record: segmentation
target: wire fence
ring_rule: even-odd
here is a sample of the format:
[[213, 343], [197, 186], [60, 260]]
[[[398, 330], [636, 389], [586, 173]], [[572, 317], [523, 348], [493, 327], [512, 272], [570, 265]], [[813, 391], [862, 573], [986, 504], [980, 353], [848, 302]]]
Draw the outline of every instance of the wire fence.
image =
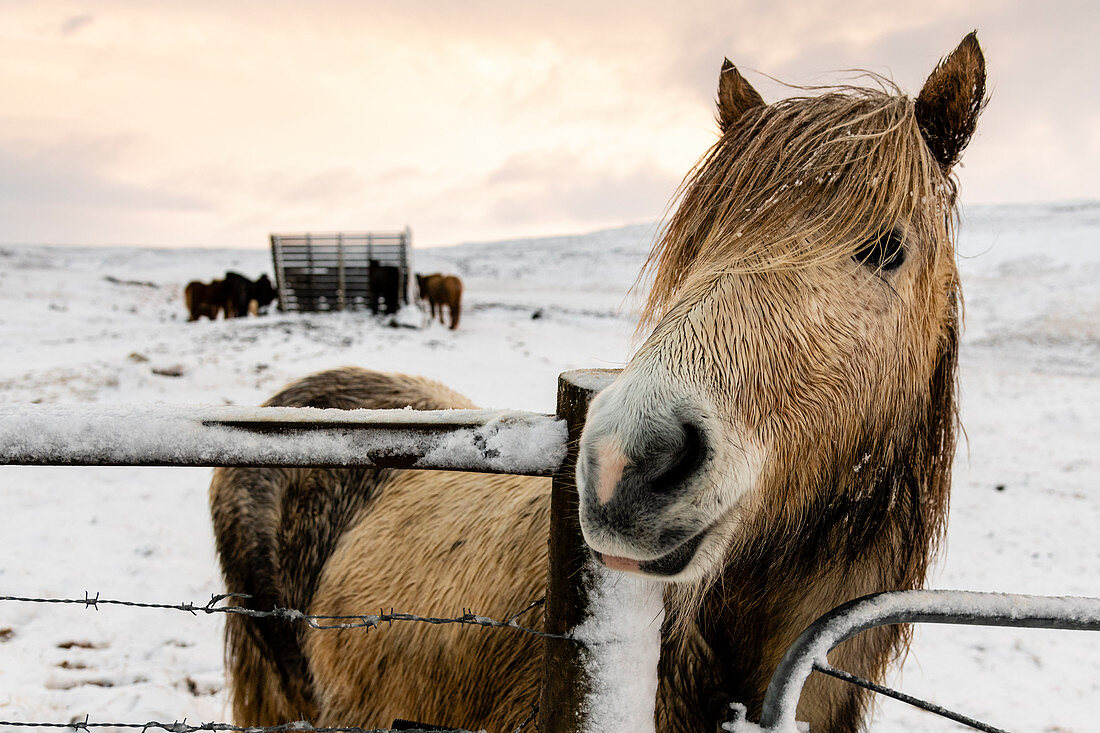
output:
[[848, 683], [891, 698], [902, 702], [985, 733], [1010, 733], [1005, 730], [971, 717], [951, 710], [945, 707], [870, 681], [822, 662], [818, 661], [813, 664], [813, 670]]
[[415, 614], [381, 610], [376, 614], [328, 615], [308, 614], [296, 609], [276, 607], [266, 611], [231, 605], [216, 605], [227, 600], [249, 600], [253, 596], [238, 593], [212, 594], [210, 601], [202, 605], [191, 602], [176, 604], [131, 601], [101, 598], [98, 592], [93, 596], [86, 592], [83, 598], [44, 598], [9, 596], [0, 596], [0, 602], [65, 605], [78, 605], [98, 610], [100, 606], [115, 606], [144, 609], [175, 610], [193, 614], [219, 614], [240, 615], [257, 618], [276, 618], [304, 623], [311, 628], [321, 630], [371, 629], [396, 622], [417, 622], [435, 625], [459, 624], [495, 628], [509, 628], [543, 638], [574, 640], [570, 635], [554, 634], [522, 626], [518, 622], [519, 618], [546, 603], [543, 598], [533, 601], [523, 609], [501, 621], [463, 609], [459, 615], [451, 617], [420, 616]]
[[[223, 603], [250, 600], [253, 596], [236, 593], [213, 594], [207, 603], [184, 602], [175, 604], [102, 598], [98, 592], [93, 595], [85, 590], [84, 597], [62, 598], [0, 596], [0, 602], [73, 606], [96, 610], [102, 607], [121, 607], [145, 610], [170, 610], [196, 615], [240, 615], [255, 618], [274, 618], [303, 623], [313, 629], [324, 631], [357, 629], [365, 631], [399, 622], [412, 622], [433, 625], [465, 625], [498, 629], [511, 629], [537, 637], [578, 642], [572, 635], [554, 634], [520, 625], [519, 619], [533, 610], [544, 606], [545, 598], [536, 599], [517, 612], [499, 620], [464, 609], [460, 614], [450, 617], [423, 616], [409, 613], [381, 610], [376, 614], [328, 615], [308, 614], [297, 609], [277, 607], [266, 611]], [[195, 733], [201, 731], [225, 731], [237, 733], [428, 733], [432, 731], [446, 731], [450, 733], [473, 733], [463, 728], [444, 728], [413, 723], [405, 723], [396, 728], [317, 727], [303, 720], [272, 726], [241, 726], [218, 722], [190, 724], [186, 721], [133, 723], [117, 722], [94, 722], [86, 715], [84, 720], [73, 720], [67, 723], [14, 721], [0, 720], [0, 727], [87, 730], [110, 729], [139, 730], [163, 730], [172, 733]], [[512, 733], [520, 733], [535, 720], [538, 708], [533, 704], [531, 713]]]
[[[206, 604], [187, 602], [177, 604], [135, 601], [102, 598], [99, 593], [92, 595], [86, 591], [83, 598], [53, 598], [0, 596], [0, 602], [80, 606], [98, 611], [102, 605], [150, 610], [175, 610], [193, 615], [210, 614], [240, 615], [256, 618], [274, 618], [303, 623], [311, 628], [324, 631], [358, 629], [365, 631], [396, 622], [416, 622], [434, 625], [468, 625], [489, 628], [510, 628], [536, 637], [576, 641], [571, 635], [553, 634], [518, 624], [521, 617], [545, 604], [545, 598], [536, 599], [504, 620], [498, 620], [463, 609], [460, 614], [452, 617], [421, 616], [416, 614], [381, 610], [376, 614], [328, 615], [308, 614], [296, 609], [277, 607], [265, 611], [232, 605], [217, 605], [227, 601], [251, 600], [252, 596], [238, 593], [214, 594]], [[317, 731], [321, 733], [379, 733], [390, 729], [334, 728], [317, 728], [303, 721], [271, 727], [241, 727], [223, 723], [205, 723], [196, 726], [178, 722], [170, 723], [153, 722], [142, 724], [90, 723], [86, 720], [82, 723], [27, 723], [0, 721], [0, 726], [89, 729], [94, 728], [120, 728], [161, 729], [179, 733], [194, 731], [246, 731], [250, 733], [280, 733], [284, 731]], [[534, 719], [534, 712], [516, 731], [520, 731]], [[422, 730], [406, 727], [399, 730]], [[463, 733], [463, 729], [447, 729]]]
[[[195, 733], [201, 731], [229, 731], [237, 733], [428, 733], [434, 731], [445, 730], [451, 733], [474, 733], [464, 729], [428, 727], [374, 728], [367, 729], [356, 727], [315, 727], [305, 721], [297, 721], [276, 726], [249, 726], [245, 727], [224, 723], [213, 722], [190, 724], [186, 720], [169, 723], [153, 721], [142, 723], [92, 722], [87, 717], [82, 721], [78, 720], [66, 723], [26, 722], [0, 720], [0, 726], [24, 728], [70, 729], [75, 730], [120, 729], [145, 731], [150, 730], [163, 730], [172, 733]], [[519, 733], [522, 727], [514, 732]]]
[[[821, 658], [808, 658], [797, 650], [816, 636], [832, 636], [829, 645], [875, 625], [913, 621], [1048, 628], [1100, 630], [1100, 599], [1069, 599], [935, 591], [910, 591], [866, 597], [837, 608], [809, 627], [787, 656], [812, 670], [889, 697], [985, 733], [1008, 733], [1003, 729], [838, 669]], [[186, 602], [177, 604], [110, 599], [85, 592], [84, 597], [64, 598], [0, 596], [0, 602], [77, 606], [98, 611], [102, 607], [122, 607], [146, 610], [169, 610], [198, 615], [241, 615], [256, 618], [276, 618], [301, 623], [320, 631], [358, 629], [366, 631], [397, 622], [410, 622], [437, 625], [468, 625], [486, 628], [508, 628], [538, 637], [583, 643], [571, 635], [555, 634], [520, 625], [520, 618], [545, 604], [545, 598], [536, 599], [502, 621], [465, 610], [452, 617], [421, 616], [409, 613], [381, 610], [376, 614], [316, 615], [289, 608], [255, 609], [228, 604], [252, 599], [248, 594], [213, 594], [207, 603]], [[184, 721], [135, 723], [93, 722], [87, 717], [66, 723], [44, 722], [0, 721], [0, 727], [87, 730], [99, 729], [162, 730], [172, 733], [194, 733], [200, 731], [226, 731], [236, 733], [386, 733], [446, 730], [455, 733], [472, 733], [462, 728], [441, 728], [412, 723], [393, 728], [316, 727], [304, 720], [273, 726], [241, 726], [216, 722], [190, 724]], [[996, 604], [993, 608], [948, 613], [940, 610], [946, 599], [956, 599], [960, 596]], [[895, 603], [891, 611], [869, 621], [848, 609], [883, 601]], [[783, 730], [768, 708], [780, 709], [784, 705], [766, 700], [762, 730]], [[783, 677], [778, 670], [777, 675], [787, 687], [788, 708], [798, 701], [797, 689], [791, 686], [798, 676]], [[1021, 598], [1033, 603], [1034, 609], [1014, 607], [1008, 616], [1004, 610]], [[537, 706], [532, 705], [531, 715], [512, 733], [520, 733], [536, 719]], [[744, 707], [735, 705], [734, 722], [744, 716]], [[851, 615], [857, 619], [849, 633], [843, 625]], [[918, 607], [922, 604], [931, 606], [936, 613]], [[1062, 609], [1068, 600], [1077, 605]], [[722, 727], [732, 731], [733, 722]]]

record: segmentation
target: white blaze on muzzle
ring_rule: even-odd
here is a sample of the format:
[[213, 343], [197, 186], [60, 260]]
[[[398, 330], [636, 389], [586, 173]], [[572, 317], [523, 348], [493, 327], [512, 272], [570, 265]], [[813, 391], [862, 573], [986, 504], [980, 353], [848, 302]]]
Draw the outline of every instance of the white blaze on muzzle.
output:
[[731, 420], [719, 420], [706, 399], [651, 364], [640, 364], [625, 373], [593, 401], [581, 439], [577, 473], [582, 533], [597, 559], [609, 568], [680, 580], [701, 573], [699, 555], [714, 555], [715, 546], [724, 546], [730, 534], [726, 519], [730, 508], [757, 483], [763, 451], [756, 449], [744, 430], [731, 426]]

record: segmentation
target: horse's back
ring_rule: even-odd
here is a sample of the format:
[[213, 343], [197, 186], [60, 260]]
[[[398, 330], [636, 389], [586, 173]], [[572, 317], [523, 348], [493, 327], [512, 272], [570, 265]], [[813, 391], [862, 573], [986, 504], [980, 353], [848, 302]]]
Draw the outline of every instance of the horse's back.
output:
[[224, 280], [215, 280], [208, 284], [198, 281], [192, 281], [187, 284], [184, 290], [184, 296], [185, 304], [189, 312], [189, 321], [197, 320], [204, 315], [214, 321], [223, 306]]
[[443, 285], [448, 301], [457, 306], [461, 298], [463, 290], [463, 284], [461, 278], [453, 276], [446, 276], [443, 281]]
[[[549, 518], [549, 480], [536, 478], [472, 473], [403, 471], [393, 474], [369, 509], [344, 536], [325, 568], [310, 612], [321, 615], [353, 615], [393, 609], [423, 616], [455, 617], [466, 609], [503, 621], [545, 595], [546, 552]], [[542, 646], [537, 638], [514, 630], [404, 622], [375, 631], [314, 632], [306, 640], [307, 655], [318, 696], [321, 725], [387, 726], [396, 718], [477, 730], [513, 731], [527, 718], [538, 697]], [[542, 628], [541, 608], [521, 616], [521, 624]]]
[[[291, 607], [322, 615], [372, 613], [383, 607], [425, 615], [453, 616], [470, 607], [485, 615], [507, 616], [543, 594], [549, 487], [546, 479], [464, 473], [352, 469], [229, 468], [216, 470], [210, 491], [217, 546], [229, 592], [249, 594], [251, 608]], [[238, 724], [279, 724], [305, 715], [332, 723], [385, 727], [396, 717], [445, 722], [510, 720], [537, 696], [537, 645], [517, 631], [402, 624], [380, 630], [318, 631], [278, 621], [231, 616], [227, 624], [227, 660], [234, 711]], [[266, 404], [347, 409], [437, 409], [474, 407], [467, 399], [439, 383], [417, 377], [347, 368], [318, 373], [288, 386]], [[509, 670], [507, 689], [492, 688], [502, 666]], [[470, 686], [470, 679], [481, 679], [485, 690]], [[542, 619], [534, 613], [524, 621], [538, 625]], [[465, 717], [451, 721], [450, 711]]]
[[350, 409], [403, 409], [407, 407], [417, 410], [458, 409], [477, 408], [475, 404], [463, 395], [436, 381], [422, 377], [397, 373], [384, 373], [353, 367], [346, 367], [317, 373], [290, 384], [266, 402], [264, 406], [287, 406]]
[[[450, 329], [456, 329], [459, 321], [461, 309], [461, 298], [464, 285], [459, 277], [451, 275], [433, 275], [430, 285], [433, 299], [441, 306], [446, 304], [450, 310], [451, 320]], [[442, 321], [442, 309], [439, 315]]]

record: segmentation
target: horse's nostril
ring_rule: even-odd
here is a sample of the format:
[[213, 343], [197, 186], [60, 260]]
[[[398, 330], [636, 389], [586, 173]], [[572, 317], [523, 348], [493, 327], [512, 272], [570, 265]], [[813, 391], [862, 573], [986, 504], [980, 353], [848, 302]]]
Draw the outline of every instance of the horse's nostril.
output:
[[652, 480], [653, 490], [657, 492], [667, 492], [679, 486], [688, 478], [699, 469], [705, 459], [706, 451], [702, 434], [696, 426], [689, 424], [683, 424], [680, 443], [671, 452], [671, 461], [667, 468]]

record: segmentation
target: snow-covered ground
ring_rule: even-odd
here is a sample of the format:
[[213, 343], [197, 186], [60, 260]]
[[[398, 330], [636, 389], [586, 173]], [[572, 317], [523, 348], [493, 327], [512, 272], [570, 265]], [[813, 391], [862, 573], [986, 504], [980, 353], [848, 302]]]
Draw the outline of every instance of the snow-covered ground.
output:
[[[626, 296], [650, 243], [653, 227], [637, 226], [579, 236], [470, 245], [416, 252], [416, 270], [457, 272], [467, 284], [460, 330], [389, 328], [363, 314], [285, 315], [187, 324], [181, 294], [184, 283], [235, 269], [253, 277], [271, 269], [267, 250], [175, 250], [8, 246], [0, 249], [0, 399], [6, 404], [257, 404], [290, 380], [319, 369], [351, 364], [423, 374], [443, 380], [485, 406], [553, 412], [557, 373], [571, 368], [619, 366], [630, 354], [635, 302]], [[1100, 286], [1100, 204], [971, 208], [964, 216], [960, 244], [967, 324], [961, 356], [961, 405], [967, 440], [960, 444], [946, 557], [933, 580], [936, 587], [1100, 597]], [[0, 467], [1, 595], [76, 597], [89, 590], [105, 597], [167, 602], [204, 601], [220, 587], [206, 505], [207, 469]], [[68, 721], [74, 718], [125, 722], [227, 720], [222, 690], [221, 619], [174, 612], [0, 604], [0, 720]], [[1100, 690], [1100, 634], [924, 626], [895, 681], [906, 690], [1011, 730], [1094, 731]], [[891, 701], [881, 702], [874, 731], [953, 731], [955, 725]]]

